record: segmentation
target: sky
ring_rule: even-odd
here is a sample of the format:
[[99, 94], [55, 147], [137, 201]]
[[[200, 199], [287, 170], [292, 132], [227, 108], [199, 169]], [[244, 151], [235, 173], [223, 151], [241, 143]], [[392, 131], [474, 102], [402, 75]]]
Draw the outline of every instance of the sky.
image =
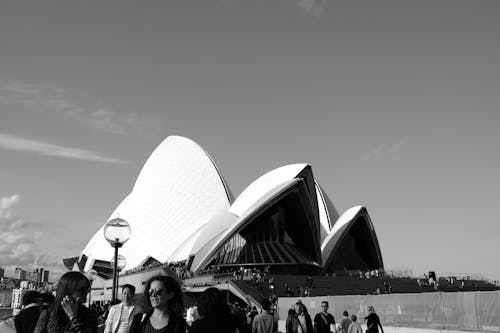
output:
[[356, 205], [366, 206], [375, 227], [386, 270], [412, 270], [415, 275], [428, 271], [476, 274], [500, 280], [500, 223], [495, 207], [500, 197], [500, 130], [500, 1], [448, 0], [337, 1], [327, 0], [193, 0], [151, 1], [0, 0], [0, 265], [10, 273], [16, 265], [31, 270], [40, 266], [52, 271], [51, 280], [65, 271], [61, 258], [76, 256], [131, 189], [148, 156], [169, 135], [185, 136], [197, 142], [211, 155], [236, 196], [255, 179], [274, 168], [293, 163], [311, 163], [315, 177], [340, 213]]

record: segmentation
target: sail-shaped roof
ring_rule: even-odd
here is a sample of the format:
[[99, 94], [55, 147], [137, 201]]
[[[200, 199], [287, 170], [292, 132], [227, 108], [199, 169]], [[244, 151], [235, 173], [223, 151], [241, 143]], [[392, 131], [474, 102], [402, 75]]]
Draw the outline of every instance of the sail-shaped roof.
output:
[[[108, 220], [119, 217], [129, 222], [132, 232], [130, 239], [119, 251], [127, 259], [127, 268], [134, 267], [148, 256], [152, 256], [164, 262], [217, 211], [228, 209], [232, 199], [230, 191], [212, 159], [200, 146], [191, 140], [180, 136], [168, 136], [150, 156], [142, 169], [132, 190], [111, 215]], [[87, 263], [90, 269], [93, 259], [110, 260], [113, 254], [112, 249], [103, 236], [104, 225], [95, 234], [84, 249], [82, 253], [88, 256]]]
[[[214, 264], [222, 266], [272, 264], [284, 267], [301, 266], [306, 269], [324, 269], [329, 272], [344, 269], [348, 266], [383, 268], [383, 264], [378, 242], [368, 213], [363, 206], [353, 207], [340, 216], [325, 191], [314, 178], [311, 165], [305, 163], [291, 164], [274, 169], [255, 180], [234, 201], [230, 190], [212, 159], [200, 146], [191, 140], [180, 136], [168, 136], [153, 152], [142, 169], [131, 192], [129, 192], [107, 220], [119, 217], [128, 221], [132, 231], [130, 239], [119, 251], [127, 260], [126, 269], [135, 267], [150, 255], [161, 262], [187, 260], [190, 270], [200, 271]], [[104, 238], [103, 225], [94, 235], [81, 253], [80, 258], [86, 258], [85, 270], [90, 270], [96, 260], [110, 261], [114, 251]]]

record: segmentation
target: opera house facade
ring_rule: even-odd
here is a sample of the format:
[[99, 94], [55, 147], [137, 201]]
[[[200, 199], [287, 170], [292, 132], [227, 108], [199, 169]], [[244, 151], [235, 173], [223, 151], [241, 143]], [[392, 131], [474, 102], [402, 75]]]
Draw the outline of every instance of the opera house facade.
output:
[[[271, 266], [273, 270], [300, 274], [329, 273], [341, 271], [383, 269], [383, 260], [375, 231], [367, 209], [361, 206], [354, 206], [340, 215], [324, 190], [315, 179], [311, 165], [307, 164], [287, 165], [270, 171], [253, 182], [235, 199], [220, 171], [206, 151], [190, 139], [177, 136], [168, 136], [153, 152], [142, 169], [132, 190], [115, 209], [108, 220], [119, 217], [128, 221], [132, 230], [131, 238], [119, 251], [127, 260], [126, 270], [140, 266], [147, 258], [154, 258], [161, 262], [185, 262], [186, 268], [195, 274], [212, 268], [251, 267]], [[109, 261], [113, 254], [113, 250], [104, 238], [103, 225], [91, 239], [81, 253], [79, 265], [83, 271], [88, 271], [98, 262]]]

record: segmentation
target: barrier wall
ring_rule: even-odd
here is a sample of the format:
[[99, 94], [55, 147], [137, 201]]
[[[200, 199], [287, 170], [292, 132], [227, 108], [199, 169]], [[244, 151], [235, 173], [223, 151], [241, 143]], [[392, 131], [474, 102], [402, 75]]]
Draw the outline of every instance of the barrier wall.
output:
[[439, 292], [408, 294], [360, 295], [340, 296], [306, 297], [301, 298], [293, 297], [279, 297], [279, 319], [285, 321], [290, 306], [299, 299], [307, 308], [312, 318], [317, 313], [321, 311], [320, 307], [321, 301], [328, 300], [330, 307], [330, 311], [334, 316], [337, 322], [341, 319], [343, 310], [356, 315], [359, 323], [363, 323], [363, 319], [367, 314], [367, 305], [373, 305], [384, 326], [423, 328], [439, 330], [460, 330], [477, 331], [500, 332], [500, 291], [491, 291], [487, 292]]

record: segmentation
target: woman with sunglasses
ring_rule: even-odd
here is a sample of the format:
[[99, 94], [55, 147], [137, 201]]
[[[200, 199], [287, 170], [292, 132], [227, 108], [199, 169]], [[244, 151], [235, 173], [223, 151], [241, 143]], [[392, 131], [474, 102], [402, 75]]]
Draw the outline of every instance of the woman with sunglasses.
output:
[[154, 276], [146, 283], [144, 291], [144, 299], [146, 308], [151, 308], [149, 312], [134, 316], [129, 333], [185, 333], [188, 327], [182, 315], [183, 309], [183, 297], [181, 288], [177, 280], [169, 276]]
[[64, 274], [60, 279], [57, 284], [55, 301], [45, 310], [41, 313], [33, 333], [64, 333], [68, 332], [75, 333], [98, 333], [98, 321], [96, 311], [89, 309], [83, 304], [87, 301], [87, 295], [90, 290], [90, 283], [86, 276], [79, 272], [71, 271]]

